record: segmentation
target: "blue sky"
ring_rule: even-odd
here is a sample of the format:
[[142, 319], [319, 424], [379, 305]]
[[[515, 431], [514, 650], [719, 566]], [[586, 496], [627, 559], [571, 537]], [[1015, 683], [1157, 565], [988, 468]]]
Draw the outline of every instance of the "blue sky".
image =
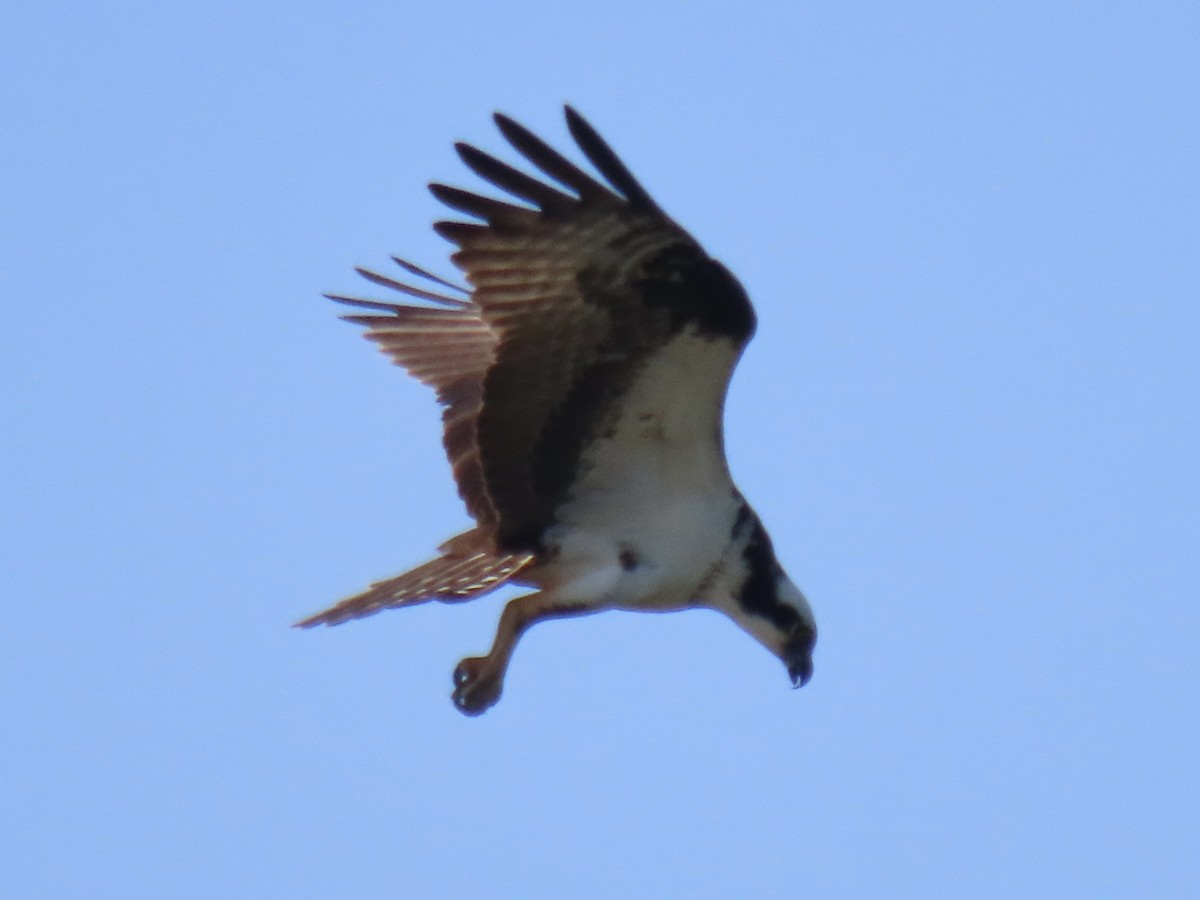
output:
[[[0, 416], [0, 583], [8, 612], [0, 642], [1, 894], [14, 897], [1107, 897], [1200, 895], [1198, 421], [1200, 294], [1200, 12], [1186, 3], [664, 4], [228, 4], [9, 4], [0, 38]], [[715, 614], [608, 615], [541, 626], [519, 648], [502, 703], [478, 721], [459, 716], [447, 699], [454, 662], [487, 647], [501, 603], [422, 607], [316, 633], [290, 630], [291, 621], [418, 561], [467, 523], [441, 455], [434, 400], [337, 320], [322, 291], [362, 291], [352, 265], [383, 266], [395, 252], [449, 273], [427, 180], [474, 185], [450, 149], [456, 138], [504, 151], [488, 115], [499, 108], [564, 147], [563, 101], [588, 115], [665, 208], [739, 275], [757, 304], [761, 328], [733, 382], [726, 423], [730, 463], [821, 623], [814, 681], [794, 693], [779, 663]]]

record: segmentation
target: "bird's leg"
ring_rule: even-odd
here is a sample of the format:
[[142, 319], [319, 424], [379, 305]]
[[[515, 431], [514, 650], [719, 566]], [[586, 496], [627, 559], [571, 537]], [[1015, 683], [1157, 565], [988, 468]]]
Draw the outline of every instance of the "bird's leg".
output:
[[473, 716], [481, 714], [497, 702], [501, 694], [505, 673], [517, 642], [522, 634], [532, 625], [545, 620], [582, 615], [595, 611], [595, 606], [561, 600], [551, 594], [539, 592], [519, 597], [509, 602], [502, 613], [493, 645], [487, 656], [462, 659], [453, 673], [454, 689], [452, 698], [455, 705], [462, 713]]

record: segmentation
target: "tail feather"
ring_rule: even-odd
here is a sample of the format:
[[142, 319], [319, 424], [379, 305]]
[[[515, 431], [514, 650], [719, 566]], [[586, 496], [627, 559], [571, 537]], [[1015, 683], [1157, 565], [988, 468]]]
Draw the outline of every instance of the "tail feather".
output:
[[398, 576], [375, 583], [366, 591], [341, 601], [332, 607], [296, 623], [296, 627], [308, 628], [320, 625], [337, 625], [349, 620], [369, 616], [385, 609], [402, 607], [430, 601], [456, 602], [474, 599], [495, 589], [512, 579], [533, 560], [533, 554], [494, 555], [483, 551], [464, 556], [448, 555], [439, 557]]

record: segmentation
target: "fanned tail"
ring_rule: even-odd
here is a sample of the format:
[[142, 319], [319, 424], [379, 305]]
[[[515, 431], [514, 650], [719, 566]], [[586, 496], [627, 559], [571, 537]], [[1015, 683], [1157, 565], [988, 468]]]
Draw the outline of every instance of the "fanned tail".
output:
[[341, 601], [332, 607], [296, 623], [295, 627], [310, 628], [319, 625], [336, 625], [354, 619], [369, 616], [386, 609], [408, 606], [435, 600], [443, 602], [459, 602], [477, 598], [494, 590], [512, 579], [534, 559], [533, 554], [527, 553], [497, 555], [483, 550], [468, 552], [459, 549], [473, 533], [469, 532], [443, 544], [444, 555], [398, 576], [375, 583], [366, 591]]

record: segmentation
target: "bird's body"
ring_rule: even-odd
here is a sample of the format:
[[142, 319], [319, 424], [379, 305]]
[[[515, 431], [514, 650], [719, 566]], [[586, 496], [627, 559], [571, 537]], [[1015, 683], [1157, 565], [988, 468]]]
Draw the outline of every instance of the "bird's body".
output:
[[475, 598], [507, 582], [538, 588], [508, 603], [489, 656], [464, 660], [455, 671], [455, 703], [464, 713], [481, 713], [498, 699], [509, 657], [521, 633], [536, 621], [609, 609], [664, 611], [706, 606], [724, 612], [782, 659], [797, 685], [809, 677], [816, 628], [807, 602], [777, 564], [766, 532], [730, 479], [722, 439], [723, 406], [729, 377], [754, 329], [754, 313], [739, 283], [660, 210], [591, 127], [569, 108], [567, 122], [580, 147], [612, 186], [600, 184], [513, 121], [497, 115], [500, 130], [523, 155], [571, 193], [532, 178], [469, 146], [457, 145], [462, 158], [476, 173], [536, 208], [513, 205], [435, 184], [431, 190], [446, 203], [487, 223], [444, 222], [434, 227], [461, 247], [454, 257], [472, 287], [466, 300], [445, 294], [456, 287], [404, 262], [405, 269], [429, 281], [438, 291], [363, 272], [372, 281], [439, 305], [408, 306], [334, 297], [375, 312], [352, 317], [393, 359], [436, 390], [444, 407], [444, 441], [459, 491], [478, 526], [443, 545], [441, 557], [305, 620], [301, 625], [334, 624], [389, 608], [430, 600], [455, 601]]

